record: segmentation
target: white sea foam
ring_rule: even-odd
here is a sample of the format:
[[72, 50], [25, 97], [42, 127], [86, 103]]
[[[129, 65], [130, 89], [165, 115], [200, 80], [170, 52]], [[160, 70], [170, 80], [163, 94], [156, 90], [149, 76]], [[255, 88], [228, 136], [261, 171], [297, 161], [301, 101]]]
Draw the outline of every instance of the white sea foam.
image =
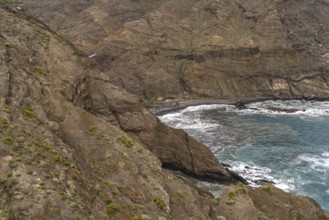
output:
[[210, 105], [205, 105], [191, 106], [186, 108], [181, 111], [181, 113], [195, 112], [198, 112], [204, 110], [209, 110], [221, 108], [225, 106], [229, 106], [228, 105], [218, 104], [212, 104]]
[[251, 103], [246, 105], [248, 107], [245, 109], [237, 109], [234, 105], [220, 104], [205, 105], [193, 106], [188, 107], [178, 112], [170, 113], [159, 117], [163, 122], [169, 121], [173, 118], [178, 118], [184, 115], [189, 115], [190, 113], [194, 113], [198, 114], [204, 110], [209, 110], [218, 109], [219, 111], [232, 112], [248, 115], [253, 114], [280, 115], [295, 115], [303, 117], [303, 116], [318, 117], [325, 116], [329, 116], [329, 102], [310, 102], [295, 100], [291, 100], [289, 101], [268, 101]]
[[248, 109], [239, 111], [242, 113], [257, 114], [264, 114], [285, 115], [297, 115], [315, 117], [325, 116], [329, 116], [329, 102], [309, 102], [294, 100], [289, 101], [269, 101], [252, 103], [247, 105]]
[[166, 115], [159, 117], [161, 121], [172, 127], [182, 129], [188, 130], [186, 129], [193, 129], [197, 130], [201, 129], [205, 130], [206, 129], [219, 127], [222, 125], [214, 123], [206, 121], [207, 120], [202, 120], [198, 117], [187, 116], [185, 115], [174, 114], [172, 115]]
[[253, 164], [248, 164], [243, 162], [237, 161], [228, 161], [228, 165], [229, 163], [232, 167], [229, 169], [239, 174], [247, 180], [250, 184], [255, 186], [260, 185], [256, 182], [263, 180], [269, 181], [273, 181], [274, 179], [273, 177], [269, 175], [271, 173], [271, 169], [265, 167], [261, 167]]
[[275, 186], [285, 191], [290, 192], [294, 191], [296, 190], [296, 186], [295, 186], [296, 184], [294, 179], [293, 178], [290, 178], [286, 179], [278, 179], [276, 183], [275, 182]]
[[329, 158], [329, 152], [325, 152], [321, 154], [323, 155], [321, 156]]
[[159, 117], [160, 120], [170, 126], [175, 128], [186, 129], [184, 130], [190, 129], [194, 129], [198, 130], [201, 129], [203, 130], [211, 128], [216, 128], [221, 126], [221, 125], [215, 122], [205, 120], [200, 118], [200, 112], [203, 110], [207, 110], [216, 109], [220, 107], [219, 105], [202, 105], [198, 106], [192, 106], [178, 112], [170, 113]]
[[237, 161], [232, 161], [234, 162], [228, 162], [233, 166], [229, 169], [237, 173], [247, 180], [251, 186], [256, 187], [261, 186], [264, 181], [273, 182], [275, 186], [285, 191], [289, 191], [290, 192], [295, 190], [296, 189], [295, 184], [295, 180], [292, 178], [287, 178], [285, 179], [274, 177], [272, 173], [272, 170], [266, 167], [261, 167], [254, 164], [249, 164]]
[[299, 155], [297, 159], [301, 161], [303, 161], [309, 163], [311, 168], [314, 170], [316, 170], [322, 172], [329, 172], [329, 152], [325, 152], [320, 155], [306, 154]]
[[[277, 115], [292, 115], [295, 120], [298, 116], [304, 121], [321, 122], [320, 127], [313, 128], [315, 133], [318, 129], [322, 129], [322, 125], [324, 121], [328, 120], [329, 114], [329, 102], [278, 101], [269, 101], [265, 102], [253, 103], [247, 105], [248, 109], [238, 109], [232, 105], [206, 105], [189, 107], [178, 112], [174, 112], [160, 117], [161, 120], [171, 126], [184, 129], [208, 146], [213, 151], [215, 155], [220, 154], [226, 159], [222, 162], [232, 165], [229, 169], [236, 172], [247, 180], [251, 186], [258, 186], [264, 181], [269, 181], [274, 183], [277, 187], [290, 192], [308, 195], [316, 199], [324, 196], [312, 191], [314, 184], [321, 184], [321, 190], [325, 195], [329, 194], [328, 184], [329, 168], [329, 154], [328, 147], [324, 146], [318, 146], [316, 141], [304, 144], [309, 144], [309, 150], [301, 149], [303, 153], [298, 156], [298, 147], [291, 149], [292, 157], [287, 160], [279, 160], [280, 167], [287, 165], [285, 168], [281, 169], [271, 163], [267, 164], [270, 168], [257, 165], [257, 161], [245, 163], [238, 161], [242, 158], [249, 158], [243, 155], [244, 149], [254, 142], [248, 136], [256, 134], [263, 140], [267, 138], [275, 144], [276, 142], [272, 136], [279, 135], [278, 138], [287, 138], [286, 142], [293, 143], [300, 133], [288, 124], [282, 123], [275, 124], [274, 120], [262, 121], [261, 128], [253, 119], [253, 117], [247, 117], [248, 120], [240, 120], [240, 115], [248, 115], [261, 114], [271, 116], [277, 118]], [[314, 147], [319, 147], [318, 150], [323, 149], [323, 153], [310, 153]], [[326, 127], [321, 134], [321, 138], [326, 138]], [[233, 119], [228, 121], [224, 115], [227, 115]], [[312, 134], [306, 134], [307, 137], [314, 138]], [[219, 116], [215, 116], [218, 110]], [[264, 160], [260, 163], [264, 165]], [[300, 126], [304, 126], [301, 122]], [[305, 126], [304, 130], [308, 130]], [[233, 128], [230, 127], [232, 123]]]

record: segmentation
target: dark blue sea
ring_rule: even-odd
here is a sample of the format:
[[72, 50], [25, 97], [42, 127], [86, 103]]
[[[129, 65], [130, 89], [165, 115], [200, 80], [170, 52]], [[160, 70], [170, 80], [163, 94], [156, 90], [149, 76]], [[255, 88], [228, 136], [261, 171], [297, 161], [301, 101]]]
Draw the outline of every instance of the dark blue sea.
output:
[[205, 105], [190, 107], [180, 111], [167, 114], [160, 117], [161, 120], [170, 126], [183, 129], [210, 148], [214, 154], [221, 162], [231, 165], [230, 169], [237, 172], [249, 181], [251, 185], [258, 187], [260, 179], [274, 182], [276, 186], [288, 192], [300, 195], [306, 195], [316, 200], [325, 210], [329, 212], [329, 102], [280, 101], [267, 101], [247, 105], [247, 109], [240, 110], [231, 105]]

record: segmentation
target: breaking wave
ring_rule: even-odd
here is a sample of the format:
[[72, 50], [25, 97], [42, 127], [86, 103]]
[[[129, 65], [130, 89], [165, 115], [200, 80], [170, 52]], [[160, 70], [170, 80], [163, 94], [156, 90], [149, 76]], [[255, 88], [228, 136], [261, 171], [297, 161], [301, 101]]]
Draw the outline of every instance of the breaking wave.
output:
[[236, 172], [246, 179], [253, 187], [267, 182], [271, 182], [283, 190], [312, 197], [326, 210], [329, 210], [329, 102], [281, 101], [266, 101], [248, 104], [242, 109], [237, 108], [233, 105], [220, 104], [195, 106], [186, 108], [177, 112], [170, 113], [159, 117], [161, 121], [173, 127], [183, 129], [210, 148], [216, 157], [222, 162], [229, 165], [231, 170]]

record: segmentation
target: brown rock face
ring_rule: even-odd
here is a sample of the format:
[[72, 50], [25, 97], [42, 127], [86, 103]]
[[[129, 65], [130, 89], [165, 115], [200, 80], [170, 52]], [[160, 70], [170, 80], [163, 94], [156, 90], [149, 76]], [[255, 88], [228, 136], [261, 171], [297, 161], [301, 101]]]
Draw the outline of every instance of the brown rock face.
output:
[[[228, 203], [222, 204], [211, 195], [203, 191], [162, 169], [162, 165], [182, 170], [191, 175], [226, 182], [234, 181], [230, 174], [216, 161], [210, 151], [180, 130], [173, 130], [164, 125], [144, 107], [140, 104], [135, 96], [111, 84], [108, 75], [97, 68], [90, 59], [80, 54], [76, 47], [51, 30], [42, 22], [22, 9], [21, 5], [10, 1], [0, 1], [0, 193], [0, 219], [123, 219], [198, 219], [202, 220], [219, 219], [225, 215], [229, 220], [232, 210], [225, 205], [231, 205], [232, 196], [225, 194], [229, 199]], [[280, 201], [286, 202], [285, 197], [290, 202], [292, 218], [305, 216], [311, 219], [322, 219], [325, 213], [311, 200], [306, 198], [299, 199], [272, 188], [274, 194], [269, 197], [240, 185], [236, 195], [246, 195], [254, 200], [254, 205], [250, 207], [250, 199], [237, 208], [243, 213], [255, 213], [248, 219], [255, 219], [264, 208], [266, 216], [283, 216], [285, 206], [274, 209], [270, 207], [274, 204], [267, 201], [266, 208], [262, 206], [261, 199], [266, 198], [276, 204], [276, 195]], [[266, 193], [272, 193], [270, 189], [264, 188]], [[244, 219], [243, 214], [234, 219]]]
[[[164, 170], [160, 161], [137, 136], [133, 141], [120, 127], [132, 133], [149, 129], [151, 134], [154, 126], [161, 126], [169, 132], [176, 133], [162, 124], [130, 94], [104, 80], [99, 70], [85, 57], [79, 56], [75, 47], [50, 30], [42, 23], [13, 3], [0, 2], [0, 97], [0, 219], [7, 219], [128, 219], [176, 219], [171, 213], [178, 213], [182, 220], [193, 216], [197, 219], [209, 219], [212, 195], [199, 190]], [[200, 177], [209, 170], [215, 173], [223, 171], [229, 181], [230, 175], [215, 161], [206, 164], [213, 168], [197, 170]], [[192, 165], [181, 161], [174, 161], [184, 169], [193, 174]], [[205, 146], [194, 144], [199, 153], [205, 147], [204, 155], [210, 153]], [[104, 92], [93, 92], [94, 86]], [[107, 120], [112, 120], [119, 126], [115, 126]], [[187, 155], [186, 160], [190, 161], [191, 155]], [[180, 149], [175, 149], [177, 156]], [[172, 135], [171, 139], [179, 138]]]
[[[209, 179], [226, 183], [237, 181], [217, 160], [208, 148], [202, 144], [195, 141], [184, 132], [171, 129], [163, 124], [149, 111], [143, 106], [135, 96], [111, 84], [106, 75], [98, 70], [87, 58], [79, 58], [87, 73], [83, 72], [69, 62], [71, 53], [76, 53], [74, 46], [72, 52], [62, 55], [57, 45], [42, 32], [45, 30], [39, 30], [41, 34], [46, 39], [41, 39], [46, 46], [50, 45], [54, 50], [47, 50], [38, 56], [37, 53], [34, 57], [26, 52], [32, 61], [36, 63], [35, 71], [42, 75], [47, 75], [48, 72], [61, 72], [60, 77], [55, 78], [59, 84], [63, 85], [62, 91], [70, 101], [101, 118], [127, 132], [140, 141], [159, 158], [166, 167], [175, 168], [198, 178]], [[46, 115], [55, 121], [60, 122], [65, 118], [65, 111], [57, 107], [61, 101], [55, 100], [48, 100]], [[67, 129], [66, 126], [60, 126], [66, 131], [62, 134], [71, 133], [73, 129]], [[38, 87], [39, 85], [29, 79], [30, 84], [28, 86]], [[60, 69], [60, 65], [67, 66], [65, 70]], [[59, 57], [57, 61], [51, 57]], [[49, 88], [45, 90], [50, 94]], [[36, 51], [32, 47], [31, 51]], [[47, 65], [47, 67], [42, 67], [42, 65]], [[65, 42], [62, 38], [60, 41]], [[38, 98], [39, 93], [35, 98]]]
[[148, 12], [154, 10], [167, 0], [147, 0], [139, 1], [131, 0], [91, 1], [87, 0], [73, 1], [57, 0], [52, 2], [40, 1], [24, 1], [24, 4], [43, 17], [47, 24], [51, 24], [52, 29], [57, 32], [66, 33], [66, 37], [84, 47], [91, 47], [100, 40], [117, 31], [127, 22], [139, 19]]
[[292, 196], [277, 188], [271, 185], [267, 185], [257, 188], [252, 188], [246, 187], [241, 184], [227, 188], [225, 191], [217, 201], [217, 208], [220, 212], [221, 216], [228, 220], [243, 219], [249, 220], [256, 219], [280, 219], [284, 220], [297, 219], [305, 220], [314, 219], [329, 219], [326, 215], [315, 202], [315, 201], [307, 197], [301, 196]]
[[[77, 11], [73, 5], [56, 0], [50, 3], [42, 1], [26, 1], [27, 6], [47, 20], [50, 25], [85, 51], [94, 56], [93, 58], [108, 76], [112, 83], [144, 98], [153, 98], [170, 96], [183, 97], [239, 98], [250, 97], [307, 98], [328, 98], [329, 52], [329, 31], [328, 27], [329, 15], [328, 1], [303, 0], [299, 1], [270, 1], [240, 0], [232, 2], [227, 0], [215, 1], [176, 0], [166, 1], [128, 1], [121, 4], [113, 0], [105, 2], [97, 0], [87, 4], [77, 3], [81, 10]], [[89, 28], [78, 28], [82, 25], [96, 27], [109, 30], [100, 35], [94, 36], [95, 31]], [[58, 20], [72, 25], [62, 30], [58, 28]], [[69, 18], [63, 11], [62, 7], [70, 14], [78, 14]], [[116, 26], [112, 24], [119, 19]], [[122, 10], [124, 4], [127, 10]], [[82, 42], [79, 38], [87, 39]], [[84, 30], [77, 33], [77, 29]], [[86, 43], [92, 41], [96, 44]]]
[[164, 167], [182, 171], [195, 177], [215, 181], [219, 181], [225, 183], [237, 181], [217, 160], [209, 149], [205, 146], [198, 142], [188, 135], [183, 130], [171, 129], [159, 121], [151, 112], [141, 105], [136, 97], [112, 85], [107, 81], [103, 79], [101, 75], [92, 75], [78, 84], [79, 95], [75, 98], [74, 102], [90, 112], [106, 120], [112, 124], [118, 126], [133, 137], [140, 141], [160, 159]]

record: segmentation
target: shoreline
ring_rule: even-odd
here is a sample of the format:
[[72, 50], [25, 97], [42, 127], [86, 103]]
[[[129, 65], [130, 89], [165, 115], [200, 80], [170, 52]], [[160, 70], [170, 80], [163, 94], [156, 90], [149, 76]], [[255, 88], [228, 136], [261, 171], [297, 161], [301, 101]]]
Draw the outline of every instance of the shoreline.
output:
[[232, 105], [236, 105], [239, 103], [245, 104], [249, 104], [254, 102], [258, 102], [272, 100], [277, 100], [276, 98], [270, 97], [263, 97], [261, 98], [256, 98], [234, 99], [197, 99], [177, 100], [173, 100], [161, 102], [147, 106], [147, 107], [151, 112], [157, 116], [161, 116], [169, 113], [175, 111], [181, 110], [191, 106], [206, 105], [221, 104]]
[[233, 105], [243, 105], [258, 102], [268, 101], [271, 100], [275, 101], [279, 100], [286, 101], [290, 100], [313, 101], [329, 101], [329, 99], [328, 98], [324, 98], [306, 99], [305, 97], [299, 98], [287, 98], [265, 97], [260, 97], [258, 98], [252, 98], [230, 99], [193, 99], [179, 100], [175, 99], [168, 101], [164, 101], [157, 103], [148, 105], [147, 107], [151, 112], [157, 116], [161, 116], [169, 113], [175, 111], [181, 110], [191, 106], [206, 105], [220, 104]]
[[[304, 102], [320, 102], [329, 101], [328, 98], [307, 99], [305, 98], [277, 98], [271, 97], [267, 98], [263, 98], [243, 99], [199, 99], [175, 100], [165, 101], [153, 104], [148, 107], [150, 111], [154, 113], [155, 115], [160, 116], [173, 112], [181, 110], [191, 106], [206, 105], [213, 105], [217, 104], [232, 105], [248, 104], [258, 102], [268, 101], [272, 100], [275, 101], [281, 100], [283, 101], [296, 100]], [[205, 180], [196, 179], [192, 177], [187, 175], [187, 180], [195, 184], [199, 181], [199, 184], [203, 182], [208, 183], [212, 183], [211, 181]], [[270, 184], [275, 185], [275, 182], [270, 181], [265, 179], [260, 179], [258, 184], [261, 185], [266, 184]], [[198, 186], [208, 191], [214, 195], [216, 195], [212, 192], [206, 186]], [[219, 163], [226, 166], [227, 170], [229, 165], [224, 164], [218, 159]], [[329, 216], [329, 212], [321, 206], [321, 207]], [[296, 195], [292, 192], [289, 192], [289, 194]], [[181, 174], [177, 171], [177, 176]], [[246, 185], [250, 186], [250, 182]], [[312, 199], [313, 197], [308, 196]], [[307, 194], [302, 194], [305, 196]], [[175, 104], [178, 103], [178, 105]], [[244, 168], [247, 169], [249, 168]], [[256, 186], [251, 186], [254, 187]], [[278, 187], [280, 186], [275, 186]], [[289, 191], [284, 191], [287, 192]]]

